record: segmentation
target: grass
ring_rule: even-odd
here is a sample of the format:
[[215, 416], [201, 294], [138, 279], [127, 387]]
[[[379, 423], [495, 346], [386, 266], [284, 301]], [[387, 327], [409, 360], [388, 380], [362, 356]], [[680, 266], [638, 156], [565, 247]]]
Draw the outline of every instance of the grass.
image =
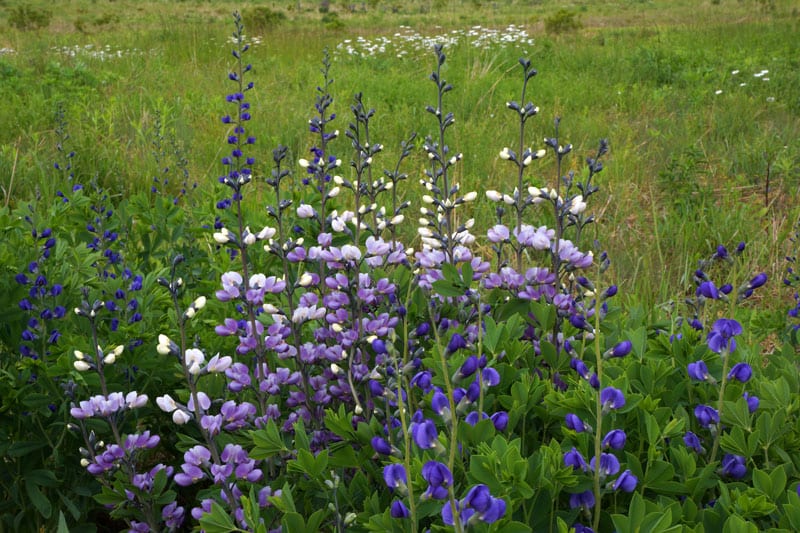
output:
[[[65, 107], [78, 179], [107, 185], [117, 196], [148, 189], [159, 168], [151, 155], [156, 116], [186, 154], [191, 180], [198, 182], [202, 201], [213, 202], [225, 132], [218, 120], [224, 112], [225, 74], [231, 59], [225, 41], [232, 9], [250, 10], [261, 5], [287, 14], [285, 23], [262, 31], [249, 59], [255, 67], [254, 128], [265, 165], [273, 145], [287, 144], [294, 159], [305, 156], [312, 141], [304, 126], [311, 113], [323, 48], [334, 52], [333, 78], [339, 129], [345, 131], [352, 94], [361, 90], [366, 104], [377, 110], [373, 136], [387, 147], [383, 165], [391, 167], [400, 141], [416, 130], [422, 139], [435, 128], [424, 109], [434, 98], [433, 86], [426, 79], [433, 66], [433, 55], [354, 57], [336, 50], [347, 39], [389, 37], [405, 25], [426, 36], [477, 26], [503, 28], [513, 22], [528, 31], [534, 45], [478, 48], [462, 43], [449, 47], [445, 76], [456, 88], [444, 105], [457, 116], [450, 146], [466, 155], [460, 178], [465, 188], [498, 189], [509, 178], [496, 153], [515, 139], [515, 128], [503, 103], [518, 96], [518, 57], [527, 55], [540, 72], [529, 94], [542, 111], [527, 133], [532, 144], [551, 134], [553, 116], [562, 115], [562, 138], [577, 147], [567, 170], [582, 171], [582, 159], [591, 154], [600, 138], [610, 139], [612, 149], [600, 182], [598, 235], [610, 253], [621, 287], [649, 310], [689, 289], [697, 259], [709, 255], [719, 243], [749, 242], [753, 267], [779, 280], [783, 268], [784, 244], [795, 220], [800, 161], [800, 66], [795, 44], [800, 16], [791, 1], [759, 2], [630, 1], [536, 2], [374, 2], [359, 4], [330, 3], [340, 24], [323, 23], [317, 4], [292, 2], [94, 2], [76, 0], [36, 5], [52, 14], [47, 30], [25, 31], [9, 28], [16, 2], [0, 2], [0, 49], [14, 49], [0, 56], [0, 124], [0, 180], [3, 204], [17, 207], [36, 195], [50, 196], [61, 185], [53, 179], [52, 162], [55, 157], [54, 115], [58, 101]], [[577, 14], [582, 28], [557, 35], [546, 34], [544, 21], [563, 7]], [[494, 207], [479, 201], [474, 209], [479, 228], [491, 225]], [[545, 159], [538, 168], [542, 183], [553, 183], [554, 163]], [[412, 179], [423, 171], [420, 151], [406, 168]], [[343, 160], [349, 159], [350, 149], [344, 136], [333, 147]], [[771, 301], [784, 308], [789, 304], [775, 282]]]

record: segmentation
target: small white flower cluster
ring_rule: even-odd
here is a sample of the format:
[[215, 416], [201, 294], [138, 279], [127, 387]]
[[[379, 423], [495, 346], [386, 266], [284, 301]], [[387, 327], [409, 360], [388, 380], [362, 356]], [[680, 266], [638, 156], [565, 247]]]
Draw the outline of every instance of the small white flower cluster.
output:
[[[443, 200], [428, 194], [422, 195], [422, 202], [432, 207], [422, 206], [420, 210], [422, 216], [418, 220], [419, 224], [418, 233], [422, 239], [423, 250], [440, 249], [446, 240], [451, 240], [454, 244], [464, 246], [472, 244], [476, 238], [469, 231], [474, 225], [474, 219], [470, 218], [464, 223], [456, 227], [446, 235], [439, 234], [439, 228], [447, 229], [445, 224], [446, 212], [477, 199], [477, 192], [471, 191], [461, 196], [456, 196], [454, 200], [449, 197], [457, 195], [460, 189], [460, 184], [456, 183], [451, 188], [447, 197]], [[433, 191], [435, 185], [430, 181], [423, 179], [419, 182], [429, 191]], [[453, 165], [463, 157], [460, 153], [448, 161], [449, 165]]]
[[[254, 244], [258, 241], [262, 241], [267, 240], [269, 243], [276, 233], [276, 229], [271, 227], [267, 226], [257, 233], [253, 233], [248, 225], [244, 230], [241, 238], [244, 244], [248, 246]], [[213, 240], [219, 244], [236, 243], [238, 239], [236, 235], [225, 227], [216, 232], [213, 233]]]
[[50, 48], [55, 52], [65, 56], [74, 58], [79, 57], [87, 57], [104, 61], [122, 58], [129, 56], [140, 56], [148, 53], [138, 48], [124, 49], [115, 48], [110, 45], [106, 45], [102, 47], [96, 47], [92, 44], [55, 47]]
[[503, 29], [485, 28], [479, 25], [466, 29], [453, 30], [449, 32], [426, 36], [419, 33], [406, 26], [401, 26], [399, 31], [390, 38], [386, 36], [379, 36], [372, 39], [368, 39], [360, 36], [354, 39], [346, 39], [336, 45], [336, 53], [357, 57], [373, 57], [387, 54], [391, 54], [400, 59], [405, 58], [412, 54], [428, 53], [435, 44], [441, 44], [448, 47], [461, 43], [465, 43], [475, 48], [486, 50], [511, 46], [518, 49], [523, 49], [534, 44], [534, 40], [530, 37], [525, 29], [519, 26], [512, 24]]
[[[767, 69], [762, 69], [757, 72], [753, 73], [753, 77], [760, 80], [764, 82], [769, 82], [771, 78], [767, 76], [771, 71]], [[738, 77], [742, 70], [735, 69], [730, 72], [731, 77]], [[765, 98], [768, 103], [772, 103], [776, 101], [775, 96], [769, 96]], [[745, 80], [738, 83], [738, 87], [745, 87], [749, 85]], [[715, 95], [719, 96], [724, 92], [721, 88], [714, 91]]]
[[96, 369], [100, 361], [104, 365], [110, 365], [115, 363], [117, 358], [124, 352], [124, 345], [118, 345], [109, 352], [104, 354], [103, 349], [99, 346], [97, 346], [95, 357], [78, 350], [74, 350], [75, 361], [73, 365], [76, 370], [83, 372], [92, 369]]
[[11, 55], [16, 53], [17, 52], [13, 49], [8, 47], [4, 47], [0, 48], [0, 56], [7, 55]]

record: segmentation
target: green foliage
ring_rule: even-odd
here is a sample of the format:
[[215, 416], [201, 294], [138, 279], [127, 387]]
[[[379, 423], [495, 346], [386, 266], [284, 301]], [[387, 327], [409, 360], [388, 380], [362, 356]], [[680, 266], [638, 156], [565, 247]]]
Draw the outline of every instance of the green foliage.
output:
[[283, 11], [270, 9], [268, 6], [253, 6], [243, 10], [242, 13], [243, 18], [250, 32], [255, 32], [260, 33], [274, 29], [283, 24], [287, 21], [287, 16]]
[[578, 13], [567, 9], [559, 9], [558, 11], [544, 19], [544, 23], [545, 29], [548, 34], [558, 35], [568, 33], [572, 33], [582, 28], [583, 26], [580, 20]]
[[11, 8], [8, 12], [8, 23], [14, 28], [21, 31], [34, 31], [43, 29], [49, 26], [53, 15], [51, 11], [42, 7], [21, 5]]

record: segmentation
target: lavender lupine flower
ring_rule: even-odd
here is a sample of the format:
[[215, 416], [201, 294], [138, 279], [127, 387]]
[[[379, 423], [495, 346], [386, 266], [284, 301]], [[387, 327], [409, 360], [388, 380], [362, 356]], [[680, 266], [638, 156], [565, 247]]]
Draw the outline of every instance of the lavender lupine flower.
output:
[[509, 416], [507, 412], [503, 411], [499, 411], [490, 416], [490, 418], [497, 431], [501, 432], [505, 430], [508, 424], [509, 420]]
[[742, 326], [736, 320], [723, 318], [716, 321], [712, 327], [708, 335], [707, 340], [708, 345], [711, 350], [717, 353], [723, 353], [721, 352], [731, 353], [736, 349], [736, 343], [734, 337], [742, 333]]
[[701, 297], [708, 299], [719, 299], [719, 292], [717, 288], [712, 281], [703, 281], [696, 290], [696, 296]]
[[747, 471], [745, 463], [746, 461], [744, 457], [732, 454], [726, 454], [723, 458], [721, 464], [721, 470], [723, 475], [736, 479], [741, 479], [746, 475]]
[[702, 428], [709, 428], [710, 426], [719, 424], [720, 420], [717, 410], [711, 407], [704, 405], [699, 405], [695, 407], [694, 414]]
[[741, 362], [734, 365], [730, 371], [728, 375], [728, 379], [733, 379], [745, 383], [751, 379], [752, 375], [752, 369], [748, 363]]

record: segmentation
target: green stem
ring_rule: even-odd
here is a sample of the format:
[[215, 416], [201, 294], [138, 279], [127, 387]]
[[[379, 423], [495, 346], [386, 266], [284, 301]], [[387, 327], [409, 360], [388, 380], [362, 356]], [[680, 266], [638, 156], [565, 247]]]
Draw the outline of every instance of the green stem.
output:
[[730, 357], [729, 353], [726, 350], [722, 352], [723, 360], [723, 367], [718, 401], [717, 406], [717, 410], [720, 421], [718, 425], [717, 430], [714, 436], [714, 440], [710, 458], [710, 462], [714, 462], [718, 453], [721, 430], [721, 423], [724, 401], [724, 395], [727, 382], [727, 374], [729, 369]]
[[[594, 443], [594, 450], [595, 464], [593, 484], [593, 488], [595, 500], [593, 523], [593, 530], [598, 531], [602, 506], [601, 502], [600, 459], [602, 447], [602, 431], [603, 413], [599, 390], [596, 395], [596, 423]], [[603, 360], [600, 342], [600, 311], [599, 302], [595, 303], [595, 330], [594, 340], [596, 359], [596, 370], [598, 378], [598, 383], [602, 385], [603, 377]]]

